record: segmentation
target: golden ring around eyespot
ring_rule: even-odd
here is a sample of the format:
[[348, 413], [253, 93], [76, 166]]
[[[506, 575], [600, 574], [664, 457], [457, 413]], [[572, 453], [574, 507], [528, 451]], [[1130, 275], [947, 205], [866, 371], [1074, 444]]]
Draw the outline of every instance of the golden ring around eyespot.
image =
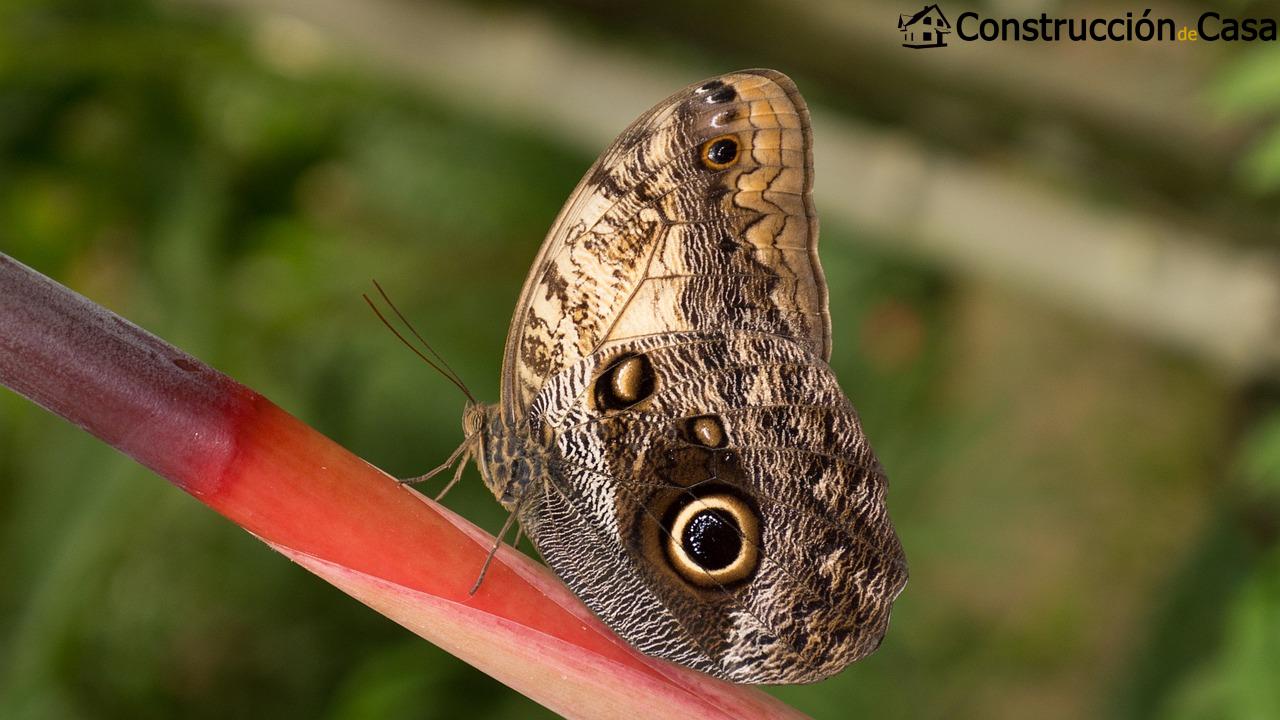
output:
[[[679, 510], [671, 524], [670, 533], [665, 542], [668, 557], [672, 566], [686, 581], [702, 587], [715, 587], [731, 584], [747, 578], [755, 569], [759, 561], [760, 525], [758, 517], [753, 509], [741, 499], [728, 493], [717, 493], [693, 499]], [[736, 524], [741, 542], [736, 558], [724, 567], [713, 569], [704, 568], [690, 556], [683, 545], [683, 537], [690, 524], [700, 513], [717, 510], [726, 513]]]
[[702, 145], [700, 151], [700, 158], [704, 166], [712, 170], [723, 170], [735, 164], [741, 155], [741, 146], [736, 136], [732, 134], [727, 134], [712, 138]]

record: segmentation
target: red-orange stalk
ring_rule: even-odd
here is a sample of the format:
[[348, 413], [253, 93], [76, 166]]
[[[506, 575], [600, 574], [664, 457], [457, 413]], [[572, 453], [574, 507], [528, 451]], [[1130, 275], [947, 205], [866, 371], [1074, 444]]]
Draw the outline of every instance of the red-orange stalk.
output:
[[619, 640], [542, 566], [506, 546], [498, 554], [477, 594], [467, 594], [493, 538], [441, 506], [404, 487], [251, 390], [107, 310], [0, 253], [0, 382], [79, 426], [163, 476], [281, 552], [397, 622], [562, 715], [581, 718], [696, 717], [801, 717], [798, 713], [755, 689], [733, 685], [639, 654]]

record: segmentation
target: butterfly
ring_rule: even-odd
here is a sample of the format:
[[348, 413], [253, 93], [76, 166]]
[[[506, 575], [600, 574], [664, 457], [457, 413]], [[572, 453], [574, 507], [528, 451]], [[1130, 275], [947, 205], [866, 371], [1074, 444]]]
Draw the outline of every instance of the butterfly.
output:
[[550, 568], [615, 632], [642, 652], [740, 683], [801, 683], [827, 678], [878, 647], [887, 629], [891, 605], [908, 579], [904, 553], [885, 507], [886, 477], [827, 361], [832, 350], [827, 291], [816, 248], [818, 224], [812, 200], [812, 141], [808, 111], [792, 80], [774, 70], [744, 70], [692, 85], [653, 107], [623, 132], [588, 171], [558, 216], [528, 275], [509, 329], [498, 404], [469, 403], [464, 413], [465, 442], [449, 463], [474, 457], [485, 483], [526, 533]]

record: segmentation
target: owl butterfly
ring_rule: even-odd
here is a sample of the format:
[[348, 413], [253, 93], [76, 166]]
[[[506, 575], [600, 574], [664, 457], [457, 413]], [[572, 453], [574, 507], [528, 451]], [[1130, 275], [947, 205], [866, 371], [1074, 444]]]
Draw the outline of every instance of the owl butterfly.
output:
[[794, 683], [821, 680], [876, 649], [886, 631], [891, 605], [908, 578], [904, 555], [884, 505], [886, 478], [829, 366], [831, 340], [826, 287], [816, 251], [817, 221], [812, 202], [811, 130], [806, 106], [789, 78], [771, 70], [746, 70], [690, 86], [657, 105], [628, 127], [587, 173], [557, 218], [529, 274], [508, 332], [499, 405], [469, 404], [464, 414], [465, 453], [474, 456], [487, 486], [517, 519], [551, 569], [609, 626], [640, 651], [740, 683]]

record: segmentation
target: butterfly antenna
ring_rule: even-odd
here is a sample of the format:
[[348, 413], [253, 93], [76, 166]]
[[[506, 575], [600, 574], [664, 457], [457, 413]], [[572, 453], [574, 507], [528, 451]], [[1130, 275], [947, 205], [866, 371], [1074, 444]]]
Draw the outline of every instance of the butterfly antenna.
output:
[[371, 281], [383, 299], [412, 334], [433, 357], [457, 380], [458, 384], [463, 384], [460, 377], [449, 365], [445, 360], [425, 339], [391, 300], [383, 288], [375, 279]]
[[375, 286], [383, 298], [412, 333], [441, 364], [438, 364], [412, 344], [403, 334], [394, 327], [367, 294], [362, 294], [362, 297], [385, 326], [407, 347], [425, 362], [457, 387], [472, 404], [477, 402], [465, 384], [430, 345], [423, 339], [391, 301], [378, 283], [374, 281]]

